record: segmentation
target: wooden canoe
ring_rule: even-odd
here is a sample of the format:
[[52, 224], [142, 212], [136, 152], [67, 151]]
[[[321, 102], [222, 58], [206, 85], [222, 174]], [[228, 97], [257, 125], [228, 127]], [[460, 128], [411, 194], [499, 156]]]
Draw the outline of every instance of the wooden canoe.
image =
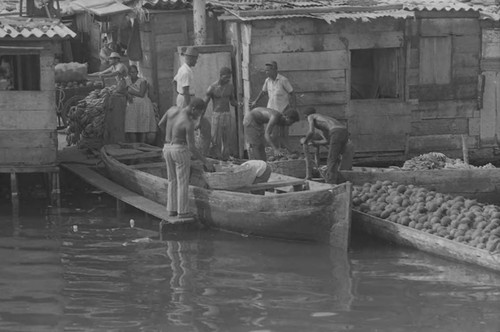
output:
[[368, 182], [372, 183], [378, 181], [389, 181], [407, 185], [412, 184], [443, 193], [462, 196], [475, 199], [483, 203], [487, 203], [500, 205], [500, 168], [482, 169], [449, 169], [409, 171], [397, 169], [386, 168], [354, 167], [351, 171], [344, 170], [340, 171], [340, 177], [341, 181], [348, 181], [355, 185], [361, 185]]
[[401, 245], [415, 248], [428, 253], [462, 262], [478, 265], [493, 270], [500, 272], [500, 253], [491, 253], [486, 250], [473, 247], [456, 241], [450, 240], [431, 234], [406, 226], [394, 223], [353, 209], [352, 224], [353, 231], [360, 231], [385, 240]]
[[[190, 207], [201, 223], [210, 227], [249, 235], [296, 240], [324, 242], [343, 250], [348, 250], [352, 204], [351, 184], [332, 185], [299, 179], [279, 174], [273, 173], [268, 183], [249, 186], [237, 191], [213, 190], [190, 185]], [[166, 178], [166, 167], [160, 158], [161, 151], [140, 149], [136, 154], [132, 149], [120, 154], [120, 149], [114, 145], [101, 148], [101, 157], [109, 177], [115, 182], [153, 201], [166, 205], [168, 182]], [[275, 193], [267, 192], [265, 196], [249, 193], [255, 189], [270, 188], [276, 188]], [[138, 164], [139, 160], [145, 161], [145, 156], [152, 157], [155, 152], [157, 158], [156, 162]], [[302, 191], [293, 191], [299, 182], [304, 184]], [[133, 165], [126, 165], [125, 160], [135, 160]]]

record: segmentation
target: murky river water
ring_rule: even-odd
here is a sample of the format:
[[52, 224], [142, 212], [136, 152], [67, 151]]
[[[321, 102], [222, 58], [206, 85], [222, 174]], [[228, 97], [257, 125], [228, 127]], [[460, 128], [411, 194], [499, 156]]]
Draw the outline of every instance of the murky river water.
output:
[[128, 227], [128, 221], [132, 216], [140, 227], [145, 225], [142, 214], [125, 215], [116, 219], [110, 207], [86, 210], [71, 209], [69, 214], [22, 216], [18, 221], [4, 215], [0, 219], [0, 331], [207, 331], [248, 332], [381, 331], [500, 332], [500, 274], [471, 266], [454, 263], [415, 251], [392, 246], [354, 234], [348, 256], [321, 245], [257, 239], [207, 230], [171, 232], [162, 242], [154, 232]]

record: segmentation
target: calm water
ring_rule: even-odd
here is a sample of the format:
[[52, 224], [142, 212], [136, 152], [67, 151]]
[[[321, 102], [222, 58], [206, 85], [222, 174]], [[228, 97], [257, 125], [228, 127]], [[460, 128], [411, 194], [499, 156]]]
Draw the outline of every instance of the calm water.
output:
[[65, 214], [44, 216], [41, 212], [14, 220], [7, 216], [0, 217], [0, 331], [209, 331], [248, 332], [381, 331], [500, 332], [500, 275], [483, 269], [454, 263], [411, 250], [403, 249], [353, 235], [352, 247], [348, 255], [336, 252], [326, 246], [259, 239], [205, 230], [171, 233], [161, 242], [155, 232], [128, 228], [128, 220], [133, 217], [138, 225], [145, 227], [146, 223], [142, 214], [125, 215], [119, 218], [114, 217], [111, 208], [96, 207], [77, 210], [73, 207]]

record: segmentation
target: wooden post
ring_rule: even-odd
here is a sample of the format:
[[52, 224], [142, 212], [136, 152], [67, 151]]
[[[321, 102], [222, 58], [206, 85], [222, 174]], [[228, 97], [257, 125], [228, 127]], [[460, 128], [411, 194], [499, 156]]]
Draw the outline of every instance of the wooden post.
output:
[[19, 198], [17, 182], [17, 176], [15, 172], [11, 172], [10, 174], [11, 186], [11, 193], [12, 213], [13, 217], [16, 218], [19, 216]]
[[309, 150], [309, 146], [308, 144], [304, 144], [302, 145], [306, 166], [306, 179], [310, 179], [312, 178], [311, 163]]
[[467, 142], [466, 144], [466, 139], [465, 135], [461, 135], [462, 140], [462, 144], [463, 158], [465, 164], [468, 165], [469, 165], [468, 151]]
[[206, 38], [207, 34], [206, 29], [206, 0], [193, 0], [193, 13], [194, 35], [194, 45], [206, 45]]

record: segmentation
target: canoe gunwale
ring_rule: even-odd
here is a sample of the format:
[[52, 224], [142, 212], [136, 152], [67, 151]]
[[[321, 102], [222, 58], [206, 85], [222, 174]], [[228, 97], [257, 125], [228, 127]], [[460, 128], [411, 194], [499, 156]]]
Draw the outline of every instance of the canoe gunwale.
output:
[[485, 267], [495, 271], [500, 272], [500, 253], [491, 253], [486, 250], [477, 248], [455, 241], [447, 239], [386, 220], [368, 214], [357, 210], [353, 210], [353, 228], [403, 246], [411, 247], [438, 256]]

